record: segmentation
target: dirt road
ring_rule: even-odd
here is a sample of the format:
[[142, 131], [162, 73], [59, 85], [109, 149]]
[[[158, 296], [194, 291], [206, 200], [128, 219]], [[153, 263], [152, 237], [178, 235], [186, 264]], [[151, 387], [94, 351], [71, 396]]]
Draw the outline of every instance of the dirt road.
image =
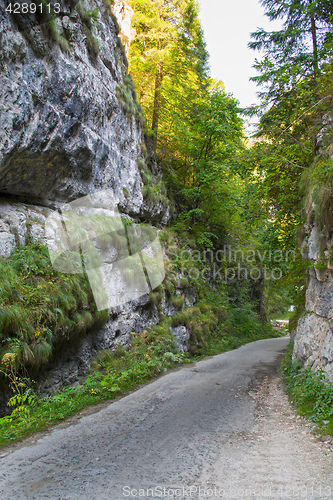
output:
[[277, 367], [288, 340], [280, 338], [259, 341], [172, 372], [98, 412], [77, 420], [77, 425], [59, 427], [37, 440], [31, 440], [1, 457], [0, 464], [0, 496], [1, 500], [38, 499], [102, 499], [119, 500], [127, 498], [165, 498], [300, 499], [333, 499], [332, 446], [330, 442], [322, 442], [312, 434], [313, 425], [297, 417], [283, 393], [277, 371]]

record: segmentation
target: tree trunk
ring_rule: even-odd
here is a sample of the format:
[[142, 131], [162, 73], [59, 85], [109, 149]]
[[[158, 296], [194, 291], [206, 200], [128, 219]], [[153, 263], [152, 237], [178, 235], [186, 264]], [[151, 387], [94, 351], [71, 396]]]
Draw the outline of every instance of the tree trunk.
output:
[[160, 100], [161, 86], [163, 78], [163, 62], [161, 64], [155, 79], [154, 104], [152, 118], [152, 130], [154, 135], [153, 138], [153, 148], [154, 152], [156, 151], [159, 116], [160, 106]]
[[[143, 106], [144, 92], [144, 73], [142, 73], [141, 80], [141, 84], [139, 100], [141, 106]], [[146, 30], [144, 33], [143, 50], [142, 55], [144, 59], [146, 55]]]
[[[311, 12], [311, 29], [313, 48], [313, 62], [314, 76], [315, 76], [319, 75], [318, 54], [318, 50], [317, 37], [315, 19], [313, 12]], [[310, 5], [313, 1], [309, 0]]]

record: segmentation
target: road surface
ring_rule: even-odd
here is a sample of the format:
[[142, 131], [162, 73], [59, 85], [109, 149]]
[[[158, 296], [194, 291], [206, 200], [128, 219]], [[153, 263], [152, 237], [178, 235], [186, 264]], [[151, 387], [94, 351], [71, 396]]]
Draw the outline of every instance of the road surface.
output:
[[127, 498], [170, 498], [297, 499], [333, 499], [333, 492], [331, 443], [318, 440], [313, 434], [313, 425], [298, 417], [283, 393], [276, 369], [289, 339], [285, 337], [258, 341], [171, 372], [127, 396], [105, 407], [96, 413], [77, 418], [75, 423], [58, 426], [41, 437], [34, 437], [0, 455], [0, 500], [39, 499], [121, 500]]

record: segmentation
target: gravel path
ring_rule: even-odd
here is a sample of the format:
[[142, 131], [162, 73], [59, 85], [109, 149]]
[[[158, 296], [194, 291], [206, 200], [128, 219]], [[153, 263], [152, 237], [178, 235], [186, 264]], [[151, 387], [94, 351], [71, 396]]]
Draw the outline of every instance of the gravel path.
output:
[[302, 499], [333, 499], [332, 442], [328, 439], [322, 441], [313, 434], [314, 426], [298, 417], [289, 404], [282, 390], [276, 368], [289, 339], [281, 338], [258, 341], [172, 372], [94, 414], [75, 419], [76, 424], [58, 426], [39, 439], [33, 438], [9, 450], [0, 457], [0, 500], [39, 499], [84, 499], [165, 498]]

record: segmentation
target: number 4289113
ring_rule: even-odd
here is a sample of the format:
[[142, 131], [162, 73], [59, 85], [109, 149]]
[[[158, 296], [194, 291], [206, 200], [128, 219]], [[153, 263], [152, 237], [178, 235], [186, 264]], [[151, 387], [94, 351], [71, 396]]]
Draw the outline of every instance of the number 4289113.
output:
[[56, 3], [53, 5], [49, 3], [48, 4], [44, 3], [9, 3], [6, 9], [7, 12], [15, 14], [27, 14], [32, 13], [30, 14], [39, 13], [50, 13], [52, 12], [56, 14], [60, 13], [60, 3]]

